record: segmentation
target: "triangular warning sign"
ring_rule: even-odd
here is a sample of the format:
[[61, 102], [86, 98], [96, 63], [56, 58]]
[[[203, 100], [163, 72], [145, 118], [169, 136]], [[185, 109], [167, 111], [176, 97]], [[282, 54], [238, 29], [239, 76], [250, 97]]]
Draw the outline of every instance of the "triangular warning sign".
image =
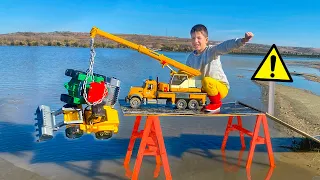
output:
[[252, 80], [268, 81], [285, 82], [293, 82], [293, 80], [281, 56], [275, 44], [273, 44], [269, 51], [266, 55], [261, 63], [253, 75], [251, 79]]

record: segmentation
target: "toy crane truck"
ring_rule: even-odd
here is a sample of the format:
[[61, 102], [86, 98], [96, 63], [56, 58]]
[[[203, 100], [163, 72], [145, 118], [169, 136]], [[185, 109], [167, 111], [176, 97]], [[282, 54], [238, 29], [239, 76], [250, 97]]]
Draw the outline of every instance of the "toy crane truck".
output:
[[[161, 62], [162, 67], [167, 66], [171, 71], [170, 75], [171, 77], [169, 83], [159, 82], [157, 77], [157, 80], [151, 79], [146, 80], [141, 87], [131, 87], [129, 92], [125, 99], [129, 103], [132, 108], [139, 108], [141, 104], [156, 104], [164, 100], [167, 105], [172, 105], [179, 109], [186, 109], [197, 110], [203, 106], [206, 102], [207, 94], [201, 91], [201, 80], [200, 78], [201, 72], [156, 52], [145, 47], [146, 46], [139, 45], [129, 41], [103, 31], [95, 27], [93, 27], [90, 33], [93, 38], [95, 34], [98, 34], [109, 39], [129, 47], [139, 52], [149, 56]], [[178, 69], [178, 72], [174, 70], [170, 65]]]

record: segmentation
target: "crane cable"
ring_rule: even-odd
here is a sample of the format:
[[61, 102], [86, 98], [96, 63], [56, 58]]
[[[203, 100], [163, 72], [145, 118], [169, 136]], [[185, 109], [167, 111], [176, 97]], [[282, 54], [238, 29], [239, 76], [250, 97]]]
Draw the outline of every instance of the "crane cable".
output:
[[104, 82], [105, 89], [104, 87], [104, 92], [103, 97], [99, 100], [95, 102], [91, 103], [87, 100], [87, 96], [86, 87], [88, 79], [91, 79], [93, 83], [94, 81], [93, 69], [94, 59], [96, 54], [94, 48], [94, 38], [91, 38], [90, 45], [90, 63], [89, 67], [86, 72], [86, 77], [84, 81], [82, 89], [83, 89], [83, 96], [85, 100], [88, 105], [96, 105], [101, 103], [102, 101], [106, 96], [108, 92], [106, 86]]

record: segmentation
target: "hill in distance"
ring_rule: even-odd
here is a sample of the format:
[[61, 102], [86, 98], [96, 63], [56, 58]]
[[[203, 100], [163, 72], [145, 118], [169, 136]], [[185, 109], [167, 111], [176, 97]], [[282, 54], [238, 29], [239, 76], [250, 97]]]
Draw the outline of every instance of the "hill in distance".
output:
[[[81, 32], [66, 32], [56, 31], [54, 32], [43, 33], [29, 32], [20, 32], [5, 34], [0, 34], [0, 45], [5, 46], [55, 46], [78, 47], [90, 47], [90, 34]], [[188, 52], [192, 51], [191, 43], [189, 38], [184, 38], [161, 36], [142, 35], [132, 34], [113, 34], [132, 42], [143, 45], [151, 49], [158, 50], [167, 51], [184, 52]], [[313, 57], [320, 58], [320, 48], [293, 47], [283, 46], [277, 46], [282, 56], [294, 56]], [[247, 45], [236, 50], [231, 53], [235, 54], [244, 54], [265, 55], [270, 49], [271, 45], [248, 43]], [[114, 41], [105, 38], [97, 35], [94, 42], [95, 47], [100, 48], [127, 48], [127, 47]], [[211, 41], [208, 43], [214, 45], [220, 43], [217, 41]]]

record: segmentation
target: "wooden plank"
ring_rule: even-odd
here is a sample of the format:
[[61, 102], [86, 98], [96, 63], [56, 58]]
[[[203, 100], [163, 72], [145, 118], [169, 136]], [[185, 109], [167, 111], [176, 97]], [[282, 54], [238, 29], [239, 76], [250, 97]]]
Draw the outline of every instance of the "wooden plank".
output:
[[[293, 130], [298, 133], [318, 143], [320, 143], [320, 136], [312, 136], [309, 134], [291, 125], [290, 125], [287, 123], [277, 118], [266, 112], [265, 111], [266, 116], [278, 123], [285, 126], [286, 127], [292, 130]], [[238, 102], [238, 103], [251, 108], [256, 110], [260, 112], [264, 112], [262, 111], [257, 109], [244, 103], [240, 102]]]
[[151, 115], [158, 116], [211, 116], [255, 116], [263, 113], [258, 111], [244, 105], [235, 102], [223, 103], [219, 114], [212, 114], [204, 112], [198, 111], [189, 110], [189, 109], [184, 110], [180, 110], [172, 108], [162, 104], [157, 104], [143, 105], [142, 104], [140, 108], [134, 109], [130, 107], [129, 103], [125, 102], [125, 100], [119, 100], [119, 103], [124, 116], [153, 116]]

